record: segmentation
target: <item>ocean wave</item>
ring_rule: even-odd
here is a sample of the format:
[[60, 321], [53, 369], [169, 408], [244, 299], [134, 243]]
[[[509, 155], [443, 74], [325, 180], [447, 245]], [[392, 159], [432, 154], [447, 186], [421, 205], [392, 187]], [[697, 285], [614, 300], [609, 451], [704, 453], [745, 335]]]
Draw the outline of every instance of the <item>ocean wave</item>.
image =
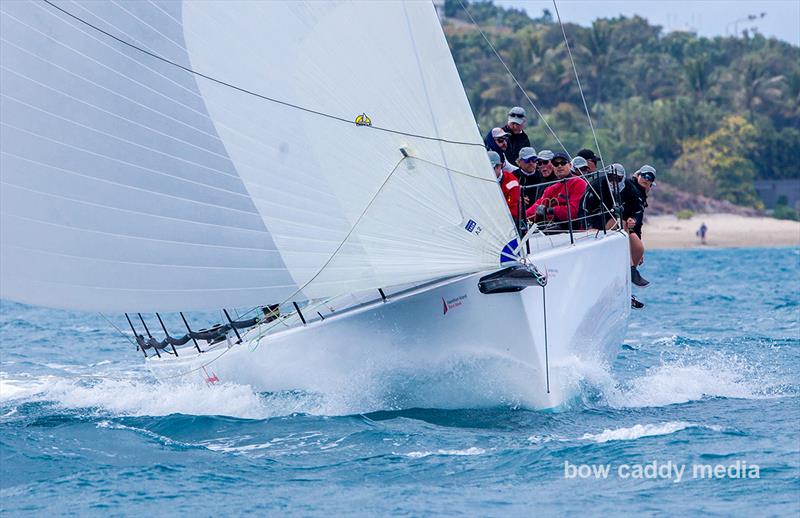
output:
[[619, 408], [640, 407], [658, 407], [689, 402], [711, 397], [751, 399], [788, 395], [792, 392], [790, 387], [771, 373], [763, 372], [762, 368], [746, 358], [734, 354], [708, 353], [691, 355], [667, 361], [662, 360], [662, 364], [647, 369], [643, 375], [637, 376], [605, 391], [605, 400], [610, 406]]
[[444, 449], [440, 449], [433, 451], [414, 451], [403, 454], [405, 456], [409, 458], [414, 458], [414, 459], [432, 456], [474, 456], [486, 453], [485, 449], [477, 447], [471, 447], [464, 449], [452, 449], [448, 450]]
[[0, 379], [0, 401], [4, 404], [34, 401], [54, 403], [58, 407], [72, 409], [92, 409], [101, 415], [122, 416], [162, 416], [174, 414], [203, 415], [220, 415], [251, 419], [264, 419], [272, 415], [264, 400], [248, 386], [229, 383], [211, 386], [186, 383], [159, 383], [147, 378], [139, 379], [90, 378], [85, 377], [67, 378], [52, 376], [43, 376], [18, 379]]
[[637, 424], [631, 427], [625, 427], [614, 429], [606, 429], [602, 432], [594, 434], [590, 433], [584, 434], [580, 439], [599, 443], [603, 443], [613, 441], [634, 440], [644, 437], [651, 437], [672, 434], [690, 428], [705, 428], [720, 432], [721, 428], [717, 426], [695, 424], [682, 421], [672, 421], [668, 422], [651, 424]]

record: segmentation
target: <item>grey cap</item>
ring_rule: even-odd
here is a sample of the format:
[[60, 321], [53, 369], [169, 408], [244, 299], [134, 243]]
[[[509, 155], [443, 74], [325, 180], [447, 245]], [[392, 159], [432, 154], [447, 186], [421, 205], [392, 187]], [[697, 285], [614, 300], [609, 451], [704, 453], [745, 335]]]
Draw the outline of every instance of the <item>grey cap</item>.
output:
[[524, 147], [520, 149], [518, 157], [523, 160], [529, 161], [538, 157], [537, 156], [535, 149], [531, 147]]
[[554, 153], [550, 150], [541, 150], [538, 154], [538, 158], [544, 160], [552, 160], [554, 156]]
[[512, 122], [520, 124], [524, 124], [526, 119], [526, 114], [525, 110], [521, 107], [512, 107], [509, 111], [508, 118], [508, 122]]
[[580, 156], [576, 156], [576, 157], [572, 159], [571, 163], [572, 165], [572, 169], [577, 170], [584, 167], [588, 167], [588, 163], [586, 159]]
[[487, 154], [489, 158], [490, 162], [493, 167], [495, 167], [501, 164], [501, 160], [500, 156], [497, 152], [493, 151], [488, 151]]
[[610, 165], [609, 174], [614, 175], [621, 178], [625, 177], [626, 173], [625, 169], [623, 165], [619, 163], [614, 163]]

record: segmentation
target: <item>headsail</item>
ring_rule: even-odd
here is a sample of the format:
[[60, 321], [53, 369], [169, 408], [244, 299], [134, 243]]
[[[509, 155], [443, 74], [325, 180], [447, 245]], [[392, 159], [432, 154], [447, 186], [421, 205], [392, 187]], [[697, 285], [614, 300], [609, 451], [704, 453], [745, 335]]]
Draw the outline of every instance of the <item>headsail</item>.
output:
[[[172, 310], [254, 305], [294, 298], [322, 297], [495, 267], [500, 249], [513, 237], [514, 228], [493, 178], [466, 98], [432, 5], [422, 2], [208, 2], [83, 2], [55, 3], [94, 28], [41, 1], [2, 3], [2, 134], [2, 215], [0, 273], [1, 296], [36, 304], [98, 310]], [[116, 41], [101, 30], [170, 61], [225, 83], [199, 76]], [[359, 114], [369, 118], [373, 126], [354, 124]]]

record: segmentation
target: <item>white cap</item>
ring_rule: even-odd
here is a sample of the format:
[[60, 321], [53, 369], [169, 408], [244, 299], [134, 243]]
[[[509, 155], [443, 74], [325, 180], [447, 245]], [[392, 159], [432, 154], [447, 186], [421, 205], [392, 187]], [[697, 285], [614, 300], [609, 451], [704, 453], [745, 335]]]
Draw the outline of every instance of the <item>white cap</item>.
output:
[[490, 162], [493, 167], [495, 167], [501, 164], [501, 160], [500, 156], [497, 152], [493, 151], [488, 151], [487, 154], [489, 158]]

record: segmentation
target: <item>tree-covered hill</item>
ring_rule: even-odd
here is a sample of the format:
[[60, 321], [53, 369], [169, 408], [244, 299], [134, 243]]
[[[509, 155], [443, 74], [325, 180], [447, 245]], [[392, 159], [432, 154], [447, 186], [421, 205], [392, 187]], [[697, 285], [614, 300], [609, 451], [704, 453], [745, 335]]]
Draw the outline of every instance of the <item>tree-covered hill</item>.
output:
[[[666, 33], [639, 16], [598, 19], [589, 28], [565, 23], [566, 32], [605, 160], [622, 162], [630, 171], [647, 162], [659, 169], [659, 178], [685, 191], [755, 207], [762, 205], [753, 186], [754, 179], [797, 178], [800, 152], [800, 48], [756, 33], [710, 39], [685, 32]], [[529, 134], [535, 149], [560, 148], [462, 8], [466, 7], [571, 154], [583, 147], [595, 147], [560, 25], [548, 9], [539, 18], [531, 18], [524, 11], [498, 7], [489, 2], [445, 1], [443, 26], [481, 131], [503, 124], [509, 106], [520, 105], [529, 112]]]

